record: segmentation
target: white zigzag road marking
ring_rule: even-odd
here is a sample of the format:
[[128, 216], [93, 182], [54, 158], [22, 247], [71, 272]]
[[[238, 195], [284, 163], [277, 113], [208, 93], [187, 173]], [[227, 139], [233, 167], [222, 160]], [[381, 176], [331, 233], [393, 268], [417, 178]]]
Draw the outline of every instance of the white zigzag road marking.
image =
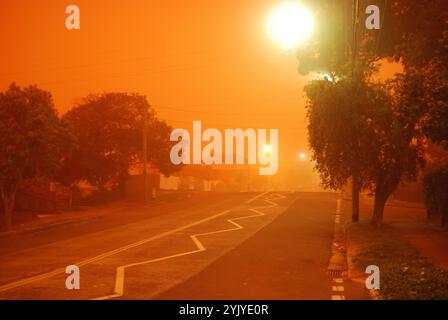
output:
[[[227, 232], [243, 229], [244, 227], [236, 222], [234, 221], [261, 216], [265, 216], [264, 212], [257, 210], [260, 209], [268, 209], [279, 205], [271, 200], [286, 198], [286, 197], [278, 193], [276, 198], [262, 199], [271, 205], [257, 207], [249, 209], [251, 211], [257, 214], [246, 216], [242, 216], [226, 220], [236, 227], [232, 228], [190, 235], [191, 240], [192, 240], [198, 249], [158, 258], [129, 264], [117, 267], [116, 274], [114, 294], [109, 295], [93, 299], [94, 300], [104, 300], [116, 298], [123, 296], [124, 294], [125, 270], [129, 268], [162, 261], [180, 257], [197, 253], [202, 252], [207, 250], [203, 244], [199, 241], [198, 237]], [[245, 202], [248, 203], [267, 193], [264, 193]]]
[[[163, 233], [126, 245], [110, 251], [105, 252], [94, 257], [73, 263], [71, 263], [79, 267], [87, 265], [91, 263], [96, 262], [103, 259], [125, 251], [150, 242], [186, 229], [191, 227], [214, 219], [218, 217], [226, 214], [230, 212], [230, 210], [226, 210], [206, 218], [200, 220]], [[49, 272], [26, 278], [22, 279], [0, 286], [0, 292], [3, 292], [41, 280], [42, 280], [65, 273], [65, 267], [62, 267]], [[255, 200], [255, 197], [251, 199], [250, 198], [249, 202]], [[257, 197], [266, 194], [267, 192], [257, 196]]]
[[[209, 221], [223, 215], [227, 214], [231, 210], [226, 210], [224, 211], [203, 219], [166, 232], [150, 237], [110, 251], [108, 251], [94, 257], [74, 263], [73, 264], [79, 267], [84, 266], [89, 264], [128, 250], [142, 245], [175, 233], [189, 228], [196, 225]], [[65, 267], [63, 268], [59, 268], [52, 271], [35, 276], [30, 277], [16, 281], [0, 286], [0, 292], [2, 292], [22, 286], [28, 284], [41, 280], [65, 273]]]

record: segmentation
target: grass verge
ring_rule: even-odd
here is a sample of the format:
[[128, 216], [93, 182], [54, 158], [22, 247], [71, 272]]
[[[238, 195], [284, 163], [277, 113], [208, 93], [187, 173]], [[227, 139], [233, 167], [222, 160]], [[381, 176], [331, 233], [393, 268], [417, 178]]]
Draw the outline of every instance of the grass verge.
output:
[[405, 240], [393, 226], [385, 224], [380, 229], [376, 229], [370, 226], [369, 222], [359, 222], [358, 224], [349, 224], [349, 231], [350, 243], [356, 248], [356, 252], [352, 258], [352, 266], [359, 272], [364, 272], [368, 265], [377, 265], [380, 270], [380, 289], [372, 291], [372, 296], [376, 299], [396, 300], [407, 299], [448, 299], [448, 271], [444, 270], [433, 265]]

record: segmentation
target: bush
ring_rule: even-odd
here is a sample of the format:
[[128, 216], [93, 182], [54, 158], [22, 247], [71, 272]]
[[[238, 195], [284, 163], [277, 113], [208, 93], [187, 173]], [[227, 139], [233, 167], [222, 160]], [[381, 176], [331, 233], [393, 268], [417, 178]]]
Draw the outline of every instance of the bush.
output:
[[445, 225], [445, 221], [447, 221], [448, 217], [448, 167], [439, 167], [427, 170], [423, 178], [423, 188], [425, 196], [426, 207], [429, 215], [434, 214], [438, 214], [442, 216], [442, 224]]
[[448, 271], [433, 265], [428, 259], [424, 257], [412, 246], [407, 241], [401, 237], [397, 229], [391, 225], [386, 224], [380, 229], [373, 228], [366, 222], [361, 222], [349, 225], [350, 242], [358, 248], [356, 254], [352, 257], [352, 261], [356, 270], [363, 273], [367, 265], [377, 265], [380, 269], [381, 274], [380, 279], [381, 290], [374, 290], [371, 292], [374, 299], [395, 300], [408, 300], [412, 299], [423, 300], [444, 300], [448, 299]]

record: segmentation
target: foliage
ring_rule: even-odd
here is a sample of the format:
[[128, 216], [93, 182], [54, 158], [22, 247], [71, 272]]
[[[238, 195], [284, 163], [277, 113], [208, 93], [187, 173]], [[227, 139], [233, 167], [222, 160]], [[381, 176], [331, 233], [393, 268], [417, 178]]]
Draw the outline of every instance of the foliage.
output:
[[5, 223], [7, 227], [11, 227], [15, 196], [18, 187], [24, 180], [41, 176], [52, 177], [57, 170], [62, 159], [68, 155], [72, 148], [74, 140], [73, 134], [68, 126], [59, 119], [50, 93], [35, 86], [30, 86], [23, 88], [12, 83], [8, 90], [0, 93], [0, 188], [4, 206]]
[[[439, 0], [431, 0], [434, 6], [430, 8], [420, 1], [394, 1], [379, 4], [383, 17], [381, 30], [364, 31], [362, 7], [366, 4], [361, 0], [360, 20], [357, 39], [356, 62], [351, 66], [348, 55], [352, 38], [350, 4], [346, 1], [336, 2], [321, 0], [313, 3], [316, 13], [325, 18], [322, 26], [318, 27], [316, 38], [307, 46], [299, 50], [298, 56], [302, 71], [327, 71], [338, 76], [336, 83], [311, 83], [306, 90], [309, 101], [309, 138], [324, 186], [333, 188], [342, 186], [350, 175], [358, 179], [361, 187], [370, 186], [375, 189], [375, 203], [373, 224], [381, 224], [384, 205], [387, 199], [403, 178], [414, 179], [418, 171], [423, 165], [423, 132], [434, 141], [443, 142], [448, 138], [447, 105], [447, 61], [448, 39], [446, 10], [439, 10], [447, 4]], [[405, 72], [386, 84], [376, 84], [372, 76], [378, 71], [374, 62], [385, 57], [403, 62]], [[328, 39], [324, 32], [337, 33]], [[353, 74], [347, 71], [349, 67], [353, 69]], [[330, 29], [336, 23], [337, 27]]]
[[402, 180], [415, 180], [418, 172], [425, 164], [423, 152], [423, 139], [419, 124], [423, 113], [412, 93], [416, 91], [415, 82], [409, 80], [406, 74], [397, 76], [387, 84], [371, 84], [377, 89], [373, 91], [374, 95], [368, 99], [374, 102], [367, 115], [369, 131], [369, 146], [370, 154], [366, 157], [370, 160], [366, 166], [367, 174], [372, 180], [375, 191], [375, 202], [372, 223], [377, 226], [381, 225], [383, 217], [384, 206], [391, 193], [396, 189]]
[[410, 70], [407, 72], [416, 78], [421, 88], [419, 105], [425, 112], [422, 123], [423, 132], [434, 142], [440, 144], [448, 149], [448, 61], [444, 61], [437, 59], [433, 59], [422, 68]]
[[171, 145], [169, 138], [171, 128], [164, 122], [157, 119], [154, 111], [149, 105], [145, 97], [137, 94], [117, 93], [107, 93], [99, 95], [88, 95], [81, 104], [75, 107], [65, 114], [63, 119], [72, 123], [74, 127], [77, 140], [77, 146], [74, 153], [64, 163], [64, 169], [60, 174], [61, 179], [68, 185], [81, 180], [85, 180], [93, 185], [104, 189], [107, 184], [122, 185], [128, 175], [129, 167], [141, 164], [144, 115], [147, 111], [148, 131], [148, 159], [151, 164], [165, 174], [169, 174], [177, 169], [170, 163], [168, 150]]
[[382, 12], [384, 15], [384, 22], [378, 43], [378, 57], [391, 57], [397, 61], [401, 60], [406, 67], [423, 67], [429, 62], [435, 58], [446, 62], [447, 57], [448, 31], [448, 3], [444, 0], [396, 0], [387, 2], [387, 7], [382, 6]]
[[448, 299], [448, 272], [431, 264], [426, 258], [421, 256], [417, 250], [411, 246], [402, 238], [394, 227], [386, 224], [382, 229], [374, 229], [365, 223], [355, 224], [350, 225], [350, 234], [351, 242], [357, 246], [357, 252], [352, 260], [356, 269], [360, 272], [364, 273], [365, 268], [369, 265], [377, 265], [380, 269], [381, 274], [380, 283], [381, 288], [375, 292], [380, 299]]
[[425, 134], [434, 142], [445, 144], [448, 140], [448, 82], [448, 2], [444, 0], [431, 0], [425, 1], [413, 0], [388, 1], [388, 7], [382, 9], [385, 16], [384, 24], [380, 39], [375, 39], [378, 43], [376, 55], [378, 59], [384, 57], [392, 58], [402, 63], [407, 77], [414, 78], [420, 89], [410, 93], [414, 98], [419, 100], [418, 108], [425, 111], [422, 126]]
[[[365, 127], [362, 116], [366, 111], [366, 91], [365, 84], [361, 83], [353, 85], [348, 81], [344, 80], [333, 82], [326, 80], [315, 80], [305, 87], [308, 100], [307, 106], [309, 142], [313, 152], [313, 158], [316, 162], [316, 167], [321, 176], [324, 187], [335, 189], [341, 188], [352, 174], [355, 169], [359, 171], [364, 166], [367, 159], [364, 158], [367, 141], [361, 141]], [[364, 187], [368, 181], [362, 178]]]
[[348, 44], [350, 42], [352, 29], [349, 20], [351, 16], [351, 9], [350, 0], [335, 1], [331, 0], [307, 0], [306, 4], [314, 14], [316, 23], [314, 32], [311, 40], [300, 48], [296, 53], [299, 61], [299, 71], [302, 75], [311, 72], [318, 72], [342, 74], [346, 73], [350, 55]]
[[168, 125], [165, 121], [161, 121], [155, 118], [148, 124], [148, 160], [153, 167], [158, 169], [160, 173], [165, 174], [163, 175], [168, 176], [175, 172], [177, 172], [182, 166], [175, 165], [170, 161], [169, 156], [171, 147], [175, 144], [175, 142], [171, 142], [169, 138], [172, 130], [172, 127]]
[[419, 168], [423, 167], [423, 141], [419, 128], [419, 122], [421, 118], [421, 109], [411, 93], [415, 91], [413, 83], [404, 76], [398, 76], [388, 84], [374, 83], [356, 83], [343, 79], [336, 81], [316, 80], [304, 88], [308, 97], [309, 139], [317, 169], [321, 175], [324, 187], [336, 189], [342, 187], [354, 172], [358, 173], [362, 188], [371, 187], [375, 189], [375, 207], [373, 223], [380, 225], [384, 206], [387, 199], [403, 178], [415, 179]]

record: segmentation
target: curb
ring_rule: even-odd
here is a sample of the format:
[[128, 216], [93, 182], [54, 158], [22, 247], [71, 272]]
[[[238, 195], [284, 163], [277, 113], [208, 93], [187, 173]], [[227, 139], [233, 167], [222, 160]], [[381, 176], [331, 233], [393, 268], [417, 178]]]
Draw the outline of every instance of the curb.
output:
[[63, 225], [67, 225], [73, 223], [79, 222], [88, 219], [78, 219], [74, 219], [64, 220], [47, 223], [33, 227], [23, 228], [25, 229], [19, 229], [8, 231], [0, 232], [0, 238], [8, 237], [9, 236], [19, 234], [24, 234], [36, 232], [47, 229], [51, 229], [51, 228]]
[[334, 232], [332, 244], [331, 253], [327, 270], [331, 280], [331, 287], [332, 291], [331, 300], [345, 300], [345, 295], [344, 278], [347, 277], [348, 270], [347, 255], [347, 232], [345, 224], [342, 220], [340, 206], [341, 208], [341, 196], [337, 200], [337, 207], [334, 216]]

